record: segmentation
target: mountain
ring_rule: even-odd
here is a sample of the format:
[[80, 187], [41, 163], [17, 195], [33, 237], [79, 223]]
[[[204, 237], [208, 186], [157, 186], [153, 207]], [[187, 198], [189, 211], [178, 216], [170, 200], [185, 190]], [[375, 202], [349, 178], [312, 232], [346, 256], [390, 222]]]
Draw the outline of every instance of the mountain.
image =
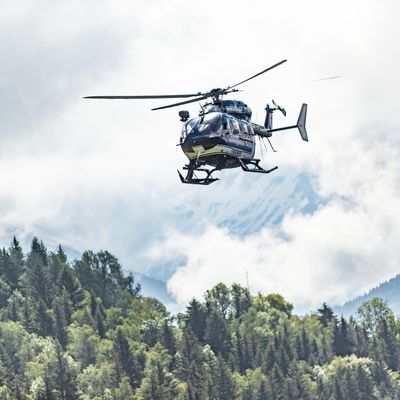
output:
[[209, 222], [221, 227], [227, 227], [233, 233], [240, 236], [250, 235], [260, 231], [261, 229], [271, 227], [280, 223], [287, 212], [302, 213], [312, 213], [324, 201], [317, 194], [311, 177], [294, 169], [285, 168], [270, 175], [251, 173], [244, 173], [240, 171], [223, 171], [223, 181], [215, 183], [213, 188], [206, 193], [202, 190], [194, 191], [189, 201], [179, 207], [180, 221], [179, 228], [184, 229], [189, 226], [191, 230], [196, 226], [195, 221], [200, 222], [206, 219]]
[[345, 303], [341, 306], [335, 306], [334, 309], [337, 315], [341, 315], [342, 314], [346, 317], [355, 314], [356, 310], [363, 302], [371, 299], [375, 297], [379, 297], [387, 301], [389, 306], [396, 315], [400, 315], [400, 275], [396, 275], [396, 276], [388, 281], [382, 283], [378, 286], [372, 289], [367, 293], [363, 295], [357, 297]]
[[166, 282], [158, 280], [136, 272], [133, 273], [136, 282], [139, 282], [141, 285], [141, 291], [144, 296], [149, 297], [154, 297], [156, 298], [166, 305], [169, 310], [174, 309], [175, 301], [169, 294], [166, 287]]
[[[297, 214], [312, 214], [325, 200], [317, 195], [312, 177], [304, 173], [300, 173], [293, 168], [286, 167], [270, 175], [251, 173], [244, 173], [240, 171], [222, 171], [220, 175], [222, 180], [204, 188], [191, 187], [185, 200], [174, 207], [168, 218], [168, 227], [185, 234], [201, 234], [207, 225], [211, 224], [221, 228], [227, 228], [232, 234], [242, 238], [257, 233], [266, 228], [278, 228], [286, 214], [290, 213]], [[177, 258], [174, 262], [154, 265], [147, 270], [147, 275], [162, 281], [167, 281], [178, 267], [186, 261]]]

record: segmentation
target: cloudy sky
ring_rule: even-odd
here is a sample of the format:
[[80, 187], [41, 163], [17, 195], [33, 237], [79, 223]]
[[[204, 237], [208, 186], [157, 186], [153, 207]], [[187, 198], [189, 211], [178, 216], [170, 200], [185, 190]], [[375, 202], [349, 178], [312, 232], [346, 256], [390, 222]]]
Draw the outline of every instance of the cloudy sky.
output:
[[[27, 244], [37, 234], [51, 250], [59, 243], [76, 255], [85, 249], [110, 249], [128, 269], [143, 272], [161, 260], [184, 260], [168, 282], [168, 288], [180, 305], [220, 281], [246, 283], [242, 260], [245, 256], [252, 291], [277, 291], [303, 308], [314, 307], [325, 301], [338, 304], [399, 273], [400, 239], [400, 150], [398, 110], [400, 102], [400, 61], [398, 17], [400, 8], [397, 1], [338, 1], [331, 3], [316, 1], [211, 1], [193, 2], [180, 0], [82, 1], [0, 1], [1, 62], [0, 67], [0, 245], [8, 245], [14, 234]], [[262, 123], [264, 104], [272, 98], [283, 104], [294, 121], [302, 101], [309, 104], [308, 127], [310, 142], [304, 145], [293, 133], [277, 137], [274, 142], [280, 150], [270, 162], [284, 167], [281, 171], [301, 171], [311, 176], [318, 195], [328, 200], [310, 216], [289, 212], [279, 228], [263, 230], [242, 238], [206, 219], [198, 222], [202, 229], [184, 233], [175, 223], [172, 213], [197, 196], [204, 202], [221, 195], [220, 202], [230, 201], [229, 186], [223, 181], [216, 183], [225, 189], [182, 186], [175, 173], [186, 161], [177, 144], [180, 128], [177, 110], [149, 111], [161, 102], [83, 101], [83, 95], [165, 93], [189, 93], [233, 84], [285, 58], [289, 62], [244, 86], [240, 97], [252, 107], [255, 119]], [[241, 178], [240, 171], [228, 171], [220, 175]], [[314, 81], [339, 74], [341, 79]], [[195, 116], [198, 106], [190, 104], [189, 111]]]

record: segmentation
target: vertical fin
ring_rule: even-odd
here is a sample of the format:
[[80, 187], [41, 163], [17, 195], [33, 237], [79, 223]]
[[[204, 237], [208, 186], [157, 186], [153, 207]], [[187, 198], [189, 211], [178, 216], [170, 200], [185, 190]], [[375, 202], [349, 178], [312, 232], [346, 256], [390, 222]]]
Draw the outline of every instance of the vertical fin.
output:
[[308, 137], [305, 125], [306, 121], [307, 109], [307, 104], [304, 103], [302, 106], [298, 119], [297, 123], [297, 127], [299, 130], [301, 137], [303, 140], [304, 141], [308, 141]]

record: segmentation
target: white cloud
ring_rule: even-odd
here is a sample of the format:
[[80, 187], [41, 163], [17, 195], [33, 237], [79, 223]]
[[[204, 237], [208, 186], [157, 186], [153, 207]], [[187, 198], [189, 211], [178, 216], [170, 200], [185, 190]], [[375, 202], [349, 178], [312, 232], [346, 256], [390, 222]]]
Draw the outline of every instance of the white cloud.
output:
[[325, 301], [335, 304], [339, 303], [370, 288], [372, 283], [378, 283], [393, 276], [398, 270], [399, 251], [396, 245], [400, 239], [399, 216], [394, 204], [383, 212], [373, 212], [359, 208], [349, 208], [339, 202], [333, 202], [310, 216], [291, 215], [286, 218], [280, 232], [264, 230], [258, 234], [243, 238], [235, 237], [227, 230], [209, 226], [203, 234], [190, 236], [172, 232], [165, 241], [150, 251], [149, 255], [163, 261], [172, 257], [183, 256], [186, 260], [168, 282], [168, 288], [180, 304], [184, 304], [194, 296], [199, 297], [210, 287], [221, 281], [230, 284], [237, 281], [246, 286], [246, 271], [248, 271], [250, 286], [253, 292], [260, 291], [265, 293], [278, 292], [283, 294], [300, 309], [315, 307]]

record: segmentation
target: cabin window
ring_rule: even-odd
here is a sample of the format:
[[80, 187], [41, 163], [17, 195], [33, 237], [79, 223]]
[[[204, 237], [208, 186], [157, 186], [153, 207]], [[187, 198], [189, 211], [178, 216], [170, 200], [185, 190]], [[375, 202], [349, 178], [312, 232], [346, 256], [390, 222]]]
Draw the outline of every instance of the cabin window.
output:
[[223, 131], [227, 131], [227, 130], [231, 131], [232, 129], [229, 118], [224, 114], [222, 116], [222, 129]]
[[240, 122], [241, 130], [244, 134], [248, 134], [249, 133], [248, 130], [248, 125], [246, 123], [242, 122]]
[[235, 119], [231, 119], [231, 120], [233, 127], [233, 134], [239, 134], [240, 130], [238, 121]]

